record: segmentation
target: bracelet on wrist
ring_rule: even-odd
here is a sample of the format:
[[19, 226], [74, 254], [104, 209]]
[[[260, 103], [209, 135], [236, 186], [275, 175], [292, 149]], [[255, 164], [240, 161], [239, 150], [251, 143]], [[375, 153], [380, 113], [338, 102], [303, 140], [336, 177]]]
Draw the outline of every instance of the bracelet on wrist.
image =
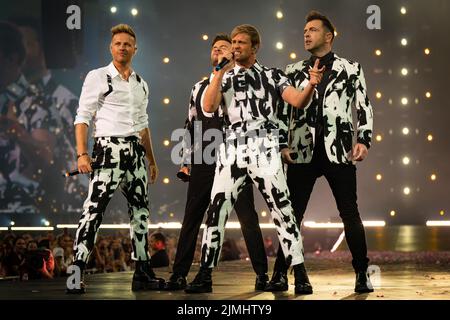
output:
[[79, 154], [77, 154], [77, 159], [83, 156], [88, 155], [86, 156], [90, 155], [86, 152]]

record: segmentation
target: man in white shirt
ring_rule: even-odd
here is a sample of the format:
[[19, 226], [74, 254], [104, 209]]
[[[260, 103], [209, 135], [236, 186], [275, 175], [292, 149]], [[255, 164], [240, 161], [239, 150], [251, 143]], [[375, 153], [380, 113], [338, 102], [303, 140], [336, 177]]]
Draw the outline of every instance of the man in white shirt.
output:
[[[147, 184], [156, 182], [158, 171], [153, 153], [147, 113], [148, 95], [148, 87], [145, 81], [131, 69], [131, 61], [137, 50], [135, 32], [127, 25], [121, 24], [111, 28], [112, 38], [110, 49], [113, 60], [108, 66], [90, 71], [86, 77], [81, 94], [75, 122], [75, 131], [79, 173], [91, 173], [88, 194], [76, 234], [74, 246], [74, 263], [83, 271], [94, 246], [97, 233], [105, 210], [116, 189], [120, 187], [128, 202], [133, 253], [131, 258], [136, 261], [136, 269], [133, 277], [132, 290], [157, 290], [164, 286], [164, 280], [156, 277], [150, 266], [150, 256], [148, 250], [148, 220], [149, 216]], [[87, 151], [87, 139], [89, 122], [94, 118], [95, 142], [91, 159]], [[68, 289], [67, 293], [85, 293], [83, 280], [79, 289]], [[149, 170], [147, 174], [145, 158], [147, 158]]]

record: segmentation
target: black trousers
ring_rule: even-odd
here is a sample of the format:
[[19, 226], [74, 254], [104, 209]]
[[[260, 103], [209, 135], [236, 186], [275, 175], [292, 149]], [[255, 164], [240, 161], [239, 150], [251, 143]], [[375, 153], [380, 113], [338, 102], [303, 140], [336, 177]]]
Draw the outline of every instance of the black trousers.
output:
[[[290, 198], [298, 223], [301, 224], [307, 205], [316, 180], [321, 176], [325, 176], [330, 186], [336, 202], [339, 213], [344, 225], [345, 237], [353, 258], [352, 264], [355, 271], [359, 271], [366, 270], [368, 266], [367, 249], [364, 227], [361, 220], [357, 204], [357, 199], [356, 166], [352, 164], [337, 164], [329, 162], [323, 144], [315, 147], [312, 162], [305, 164], [288, 164], [287, 181], [290, 193]], [[274, 268], [275, 270], [284, 272], [288, 270], [281, 247], [279, 247]]]
[[[196, 247], [197, 238], [202, 221], [209, 204], [215, 173], [215, 165], [193, 165], [191, 171], [191, 175], [188, 189], [185, 213], [179, 237], [178, 242], [175, 260], [173, 267], [173, 272], [185, 276], [188, 274], [192, 263]], [[258, 215], [254, 206], [254, 200], [252, 184], [248, 184], [241, 192], [234, 206], [248, 250], [252, 265], [256, 274], [263, 274], [267, 273], [268, 267], [261, 229], [259, 226]]]

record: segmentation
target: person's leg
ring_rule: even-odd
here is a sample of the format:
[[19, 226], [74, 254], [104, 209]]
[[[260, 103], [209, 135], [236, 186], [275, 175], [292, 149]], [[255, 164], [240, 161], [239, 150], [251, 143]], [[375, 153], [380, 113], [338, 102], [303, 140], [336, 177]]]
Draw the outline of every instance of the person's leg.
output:
[[[110, 143], [108, 139], [105, 138], [101, 140], [97, 140], [95, 144], [92, 158], [94, 163], [101, 167], [98, 169], [94, 169], [90, 177], [88, 194], [83, 206], [83, 210], [76, 233], [74, 244], [74, 261], [82, 261], [86, 263], [95, 244], [96, 236], [102, 220], [105, 210], [115, 191], [126, 174], [117, 164], [120, 159], [118, 146]], [[106, 162], [110, 165], [104, 166]]]
[[[307, 205], [316, 180], [318, 175], [318, 172], [313, 164], [293, 164], [288, 166], [287, 173], [287, 182], [293, 209], [299, 228], [300, 228]], [[286, 291], [288, 288], [288, 276], [287, 276], [289, 265], [286, 263], [283, 251], [279, 244], [272, 277], [265, 289], [267, 291]]]
[[254, 203], [253, 184], [249, 182], [243, 189], [239, 195], [234, 207], [241, 226], [241, 228], [246, 244], [252, 264], [254, 270], [257, 275], [255, 286], [255, 290], [263, 290], [268, 280], [267, 274], [268, 268], [267, 258], [264, 246], [263, 236], [259, 224], [258, 213], [256, 212]]
[[184, 289], [186, 285], [186, 279], [193, 261], [199, 232], [202, 221], [209, 203], [214, 179], [214, 167], [199, 165], [193, 165], [191, 172], [187, 195], [187, 199], [183, 221], [178, 240], [177, 249], [173, 269], [173, 273], [166, 285], [166, 290], [175, 290]]
[[249, 165], [248, 172], [255, 185], [261, 193], [267, 205], [271, 212], [272, 219], [275, 225], [280, 244], [287, 264], [293, 266], [295, 273], [295, 292], [301, 294], [312, 294], [312, 287], [307, 276], [304, 266], [303, 245], [299, 225], [296, 220], [290, 200], [290, 195], [286, 180], [283, 171], [283, 166], [281, 160], [277, 151], [278, 141], [275, 136], [270, 135], [264, 138], [260, 138], [256, 141], [259, 146], [258, 150], [264, 150], [258, 154], [256, 163]]
[[[87, 197], [83, 206], [83, 211], [78, 226], [74, 243], [74, 264], [80, 268], [82, 277], [87, 262], [94, 247], [97, 235], [105, 210], [115, 191], [124, 177], [125, 173], [118, 164], [120, 160], [120, 150], [119, 146], [112, 144], [108, 138], [97, 139], [92, 156], [93, 163], [101, 168], [94, 169], [90, 176], [89, 188]], [[82, 286], [78, 289], [67, 289], [67, 293], [84, 293], [84, 284], [82, 278]]]
[[364, 228], [357, 205], [357, 198], [356, 167], [353, 165], [337, 164], [330, 164], [325, 172], [325, 176], [332, 190], [342, 220], [344, 225], [344, 229], [347, 243], [352, 255], [352, 264], [356, 274], [356, 279], [355, 292], [372, 292], [373, 288], [367, 273], [368, 264], [369, 260], [367, 256], [367, 247]]
[[164, 284], [163, 279], [156, 278], [151, 266], [148, 239], [149, 208], [148, 191], [148, 174], [145, 162], [145, 149], [137, 140], [124, 142], [128, 149], [125, 149], [121, 155], [128, 160], [121, 163], [121, 167], [126, 171], [126, 176], [121, 185], [122, 192], [127, 199], [130, 222], [130, 234], [132, 249], [131, 259], [136, 261], [136, 268], [133, 277], [132, 290], [139, 290], [143, 289], [154, 290], [160, 289]]
[[[318, 174], [316, 168], [311, 164], [293, 164], [288, 166], [287, 175], [287, 183], [290, 194], [289, 198], [291, 201], [293, 210], [299, 226], [300, 227], [308, 203]], [[277, 256], [274, 266], [274, 272], [282, 272], [286, 274], [289, 266], [286, 264], [283, 252], [280, 245], [279, 246]]]
[[203, 233], [202, 245], [201, 267], [193, 282], [189, 283], [185, 290], [188, 293], [197, 293], [212, 292], [212, 286], [211, 273], [213, 267], [217, 266], [219, 260], [224, 237], [225, 226], [236, 199], [244, 186], [247, 175], [245, 169], [238, 168], [236, 164], [223, 166], [219, 164], [216, 168], [214, 182], [211, 194], [211, 200], [207, 212], [206, 228]]
[[253, 183], [248, 183], [243, 189], [236, 202], [234, 208], [236, 212], [246, 244], [252, 264], [254, 270], [256, 274], [261, 275], [266, 274], [268, 269], [267, 261], [261, 229], [260, 230], [258, 215], [255, 209], [253, 190]]
[[368, 266], [367, 249], [364, 227], [358, 210], [357, 199], [356, 167], [354, 165], [334, 164], [330, 164], [330, 167], [325, 171], [325, 176], [332, 190], [342, 220], [344, 224], [344, 229], [347, 243], [353, 258], [352, 265], [356, 271], [366, 270]]

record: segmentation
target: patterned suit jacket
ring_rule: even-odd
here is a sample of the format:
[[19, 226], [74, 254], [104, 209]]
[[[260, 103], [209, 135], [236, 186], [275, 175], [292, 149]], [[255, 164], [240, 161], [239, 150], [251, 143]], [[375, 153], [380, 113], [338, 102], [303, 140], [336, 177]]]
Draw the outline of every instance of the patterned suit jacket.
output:
[[[336, 56], [332, 66], [331, 79], [325, 90], [323, 111], [325, 148], [329, 160], [334, 163], [352, 163], [351, 155], [354, 133], [352, 113], [352, 106], [356, 106], [357, 116], [357, 142], [365, 144], [369, 148], [371, 144], [373, 121], [373, 110], [367, 95], [365, 79], [360, 63], [350, 61]], [[317, 90], [315, 90], [312, 99], [304, 109], [295, 108], [285, 103], [282, 113], [279, 116], [283, 122], [287, 123], [289, 128], [289, 147], [297, 154], [296, 163], [308, 163], [312, 160], [315, 137], [315, 123], [316, 123], [319, 98]], [[286, 66], [286, 73], [296, 88], [303, 89], [309, 82], [309, 68], [308, 59]]]

